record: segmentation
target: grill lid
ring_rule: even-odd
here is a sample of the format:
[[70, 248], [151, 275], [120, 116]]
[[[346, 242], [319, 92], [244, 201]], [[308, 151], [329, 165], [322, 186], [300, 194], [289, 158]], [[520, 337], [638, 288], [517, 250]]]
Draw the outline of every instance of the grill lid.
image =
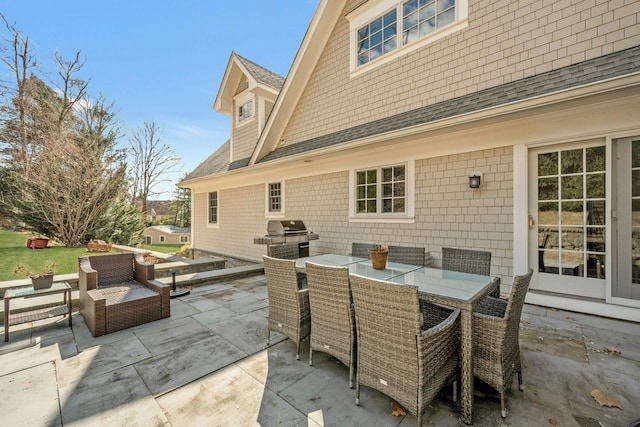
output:
[[269, 236], [279, 236], [299, 234], [306, 234], [307, 230], [304, 224], [301, 220], [270, 220], [269, 219], [267, 229]]

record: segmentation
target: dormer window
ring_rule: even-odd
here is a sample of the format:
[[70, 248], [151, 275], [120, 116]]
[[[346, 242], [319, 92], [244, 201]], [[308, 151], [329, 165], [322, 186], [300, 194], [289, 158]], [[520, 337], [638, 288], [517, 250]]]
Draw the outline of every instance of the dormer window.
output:
[[238, 122], [241, 122], [252, 117], [253, 115], [253, 100], [251, 100], [240, 106], [238, 110]]
[[236, 125], [244, 125], [245, 123], [252, 122], [256, 115], [256, 99], [255, 94], [246, 90], [235, 97], [234, 100], [236, 108], [235, 115], [236, 116], [235, 121]]
[[364, 71], [385, 63], [409, 52], [436, 41], [468, 26], [468, 0], [381, 0], [376, 2], [367, 2], [346, 16], [350, 23], [351, 51], [351, 67], [352, 77]]

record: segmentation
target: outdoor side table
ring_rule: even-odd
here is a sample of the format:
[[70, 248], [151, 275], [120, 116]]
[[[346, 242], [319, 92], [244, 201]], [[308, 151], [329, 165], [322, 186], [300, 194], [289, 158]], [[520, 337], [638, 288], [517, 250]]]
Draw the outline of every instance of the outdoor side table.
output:
[[[66, 282], [54, 282], [50, 288], [35, 290], [32, 285], [10, 288], [5, 290], [4, 299], [4, 341], [9, 342], [9, 327], [13, 325], [40, 320], [56, 316], [61, 316], [68, 315], [69, 328], [72, 326], [71, 286]], [[40, 309], [36, 309], [18, 313], [11, 314], [10, 304], [12, 299], [19, 298], [24, 298], [26, 299], [61, 293], [63, 294], [63, 304], [57, 306]]]

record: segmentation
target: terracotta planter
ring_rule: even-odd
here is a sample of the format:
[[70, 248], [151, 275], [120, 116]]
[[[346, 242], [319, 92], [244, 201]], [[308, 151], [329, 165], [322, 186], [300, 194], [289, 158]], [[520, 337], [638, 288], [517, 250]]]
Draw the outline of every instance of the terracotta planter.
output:
[[37, 237], [39, 238], [30, 238], [28, 239], [26, 244], [28, 248], [33, 249], [45, 249], [47, 248], [49, 239], [47, 238], [43, 238]]
[[372, 263], [373, 268], [377, 270], [384, 270], [386, 267], [387, 258], [388, 254], [388, 249], [387, 251], [377, 250], [369, 250], [369, 252]]
[[35, 290], [51, 288], [53, 281], [54, 274], [52, 273], [53, 274], [49, 274], [39, 277], [30, 279], [32, 280], [32, 282], [33, 286]]

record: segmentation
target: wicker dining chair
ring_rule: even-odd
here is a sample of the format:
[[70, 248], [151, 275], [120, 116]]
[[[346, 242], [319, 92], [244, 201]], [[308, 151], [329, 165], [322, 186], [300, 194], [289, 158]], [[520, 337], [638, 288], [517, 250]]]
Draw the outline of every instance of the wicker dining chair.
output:
[[352, 242], [351, 256], [365, 258], [369, 259], [369, 249], [373, 248], [375, 245], [372, 243], [370, 243]]
[[268, 246], [268, 256], [275, 258], [284, 259], [294, 259], [298, 258], [299, 254], [299, 247], [298, 243], [284, 243], [286, 244], [272, 245]]
[[[491, 264], [491, 252], [467, 249], [454, 248], [446, 247], [442, 247], [442, 269], [452, 271], [489, 276]], [[496, 298], [500, 297], [500, 290], [498, 287], [489, 295]]]
[[459, 311], [419, 300], [417, 287], [399, 285], [355, 275], [350, 275], [356, 320], [357, 342], [356, 404], [360, 404], [360, 385], [372, 387], [392, 398], [418, 418], [418, 425], [422, 425], [422, 415], [427, 406], [444, 386], [455, 378], [458, 361], [459, 333]]
[[309, 286], [309, 299], [311, 314], [311, 328], [309, 358], [309, 366], [313, 364], [313, 350], [325, 352], [333, 356], [349, 368], [349, 387], [353, 389], [355, 362], [355, 322], [349, 280], [349, 271], [347, 267], [325, 266], [307, 262], [306, 267], [307, 278]]
[[400, 263], [420, 266], [424, 266], [425, 258], [425, 248], [423, 247], [395, 246], [391, 245], [389, 247], [388, 261]]
[[517, 373], [520, 391], [524, 389], [522, 378], [522, 369], [519, 346], [519, 329], [522, 310], [533, 272], [533, 268], [525, 275], [515, 276], [510, 296], [508, 301], [491, 297], [484, 299], [474, 310], [473, 342], [474, 342], [473, 368], [475, 376], [499, 392], [501, 400], [501, 416], [506, 418], [505, 394], [510, 388], [515, 374]]
[[[299, 248], [298, 243], [284, 243], [286, 244], [274, 245], [270, 245], [268, 251], [268, 255], [274, 258], [283, 259], [297, 259], [299, 256]], [[307, 279], [306, 274], [297, 271], [296, 275], [299, 289], [307, 288]]]
[[310, 313], [308, 289], [299, 289], [297, 279], [294, 260], [278, 259], [264, 255], [263, 258], [269, 305], [267, 346], [270, 342], [271, 331], [281, 332], [295, 342], [297, 347], [296, 358], [299, 361], [300, 342], [310, 335]]

